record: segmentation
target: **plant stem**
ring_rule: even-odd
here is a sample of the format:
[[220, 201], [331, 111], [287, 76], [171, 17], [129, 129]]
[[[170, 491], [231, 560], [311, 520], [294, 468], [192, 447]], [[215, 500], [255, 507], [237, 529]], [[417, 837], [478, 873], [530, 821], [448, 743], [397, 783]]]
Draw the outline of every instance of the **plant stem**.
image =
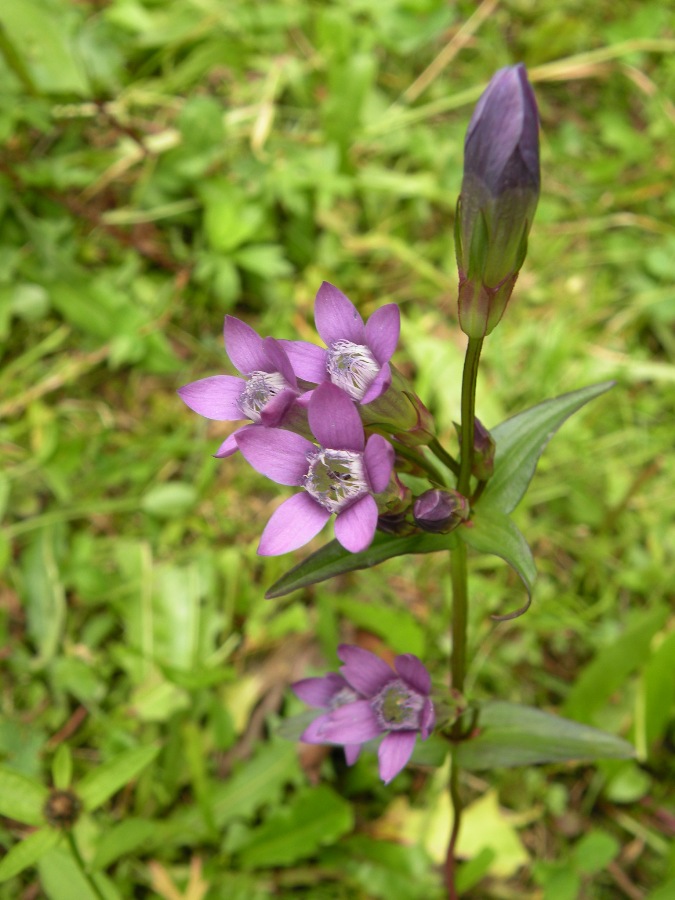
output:
[[433, 482], [446, 485], [446, 478], [436, 465], [433, 460], [412, 449], [390, 437], [389, 439], [392, 443], [397, 454], [401, 457], [408, 460], [427, 472]]
[[[466, 670], [466, 656], [468, 601], [467, 548], [463, 541], [459, 540], [456, 547], [451, 551], [451, 580], [453, 600], [452, 604], [451, 625], [452, 648], [451, 661], [451, 684], [453, 691], [463, 693]], [[459, 723], [456, 723], [453, 733], [457, 732]]]
[[92, 876], [88, 871], [80, 852], [71, 829], [68, 829], [66, 833], [68, 843], [75, 862], [77, 866], [86, 880], [95, 896], [100, 900], [106, 900]]
[[[467, 659], [468, 583], [467, 548], [461, 538], [451, 553], [452, 612], [451, 617], [451, 636], [452, 642], [451, 665], [451, 682], [453, 690], [461, 694], [464, 688]], [[482, 343], [482, 339], [469, 338], [464, 364], [461, 403], [461, 433], [460, 460], [457, 490], [468, 498], [470, 491], [474, 436], [476, 383]], [[454, 900], [458, 897], [455, 883], [456, 865], [455, 848], [459, 833], [463, 808], [459, 787], [459, 768], [453, 751], [451, 764], [450, 793], [453, 810], [453, 824], [446, 859], [446, 881], [449, 900]], [[459, 720], [453, 725], [451, 737], [455, 741], [461, 740], [462, 728]]]
[[445, 450], [435, 437], [429, 444], [429, 448], [435, 455], [439, 459], [457, 476], [459, 476], [459, 465], [455, 459]]
[[446, 858], [446, 880], [449, 900], [458, 900], [459, 896], [456, 887], [456, 862], [455, 849], [460, 827], [462, 808], [461, 798], [459, 793], [458, 772], [454, 751], [451, 760], [450, 793], [453, 809], [453, 823]]
[[483, 338], [469, 338], [465, 359], [463, 373], [461, 404], [461, 436], [460, 469], [457, 486], [457, 490], [465, 496], [469, 495], [473, 453], [475, 418], [475, 397], [478, 368]]

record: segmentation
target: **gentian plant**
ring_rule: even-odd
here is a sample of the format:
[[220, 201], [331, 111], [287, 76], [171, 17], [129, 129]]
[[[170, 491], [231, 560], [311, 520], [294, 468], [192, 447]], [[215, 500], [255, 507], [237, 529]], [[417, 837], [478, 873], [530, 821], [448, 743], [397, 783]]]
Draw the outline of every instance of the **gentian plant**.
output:
[[466, 134], [464, 168], [455, 226], [460, 326], [468, 337], [461, 389], [461, 422], [457, 424], [459, 452], [455, 456], [441, 444], [431, 414], [391, 361], [399, 338], [400, 318], [395, 304], [382, 305], [365, 323], [355, 305], [336, 286], [323, 282], [316, 295], [315, 324], [325, 345], [262, 338], [242, 322], [228, 316], [225, 326], [226, 349], [242, 377], [219, 375], [186, 386], [178, 392], [188, 406], [206, 418], [249, 421], [227, 439], [216, 455], [228, 456], [238, 451], [257, 471], [278, 483], [301, 489], [278, 507], [263, 531], [258, 551], [262, 555], [282, 554], [305, 545], [335, 516], [335, 538], [277, 580], [266, 595], [272, 598], [343, 573], [373, 566], [397, 555], [442, 552], [449, 555], [452, 591], [450, 675], [435, 673], [434, 687], [424, 663], [411, 653], [396, 656], [393, 669], [375, 654], [356, 646], [340, 645], [341, 672], [301, 680], [292, 686], [296, 696], [320, 712], [299, 736], [305, 742], [342, 746], [350, 766], [371, 742], [379, 741], [379, 774], [387, 784], [412, 760], [418, 735], [424, 742], [434, 729], [450, 754], [450, 794], [453, 812], [445, 871], [448, 897], [458, 897], [456, 847], [462, 819], [461, 769], [634, 755], [630, 744], [595, 729], [530, 708], [497, 700], [481, 704], [464, 695], [467, 668], [468, 550], [501, 556], [522, 579], [526, 601], [493, 618], [511, 619], [527, 611], [537, 574], [530, 548], [510, 516], [526, 492], [546, 443], [570, 415], [611, 387], [611, 383], [598, 384], [543, 402], [488, 430], [475, 416], [476, 385], [484, 340], [502, 320], [524, 260], [540, 189], [538, 112], [535, 97], [523, 65], [498, 70], [478, 102]]

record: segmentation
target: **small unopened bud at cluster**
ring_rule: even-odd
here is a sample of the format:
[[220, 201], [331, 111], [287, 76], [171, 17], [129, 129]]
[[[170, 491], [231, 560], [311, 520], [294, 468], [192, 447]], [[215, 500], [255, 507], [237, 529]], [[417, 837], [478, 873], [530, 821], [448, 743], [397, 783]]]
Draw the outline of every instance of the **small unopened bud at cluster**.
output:
[[82, 808], [82, 804], [78, 796], [70, 789], [61, 790], [53, 789], [50, 793], [45, 804], [43, 812], [47, 821], [52, 827], [67, 829], [74, 827]]
[[527, 251], [527, 240], [538, 201], [540, 188], [538, 118], [536, 101], [524, 67], [520, 65], [499, 69], [476, 105], [465, 139], [464, 172], [457, 212], [455, 238], [459, 277], [459, 315], [461, 328], [470, 338], [482, 338], [494, 329], [502, 317]]
[[[474, 439], [471, 474], [481, 481], [487, 481], [492, 476], [494, 469], [494, 460], [496, 448], [496, 444], [490, 433], [476, 417], [474, 421]], [[455, 427], [461, 443], [461, 426], [455, 422]]]
[[468, 499], [456, 491], [437, 489], [432, 489], [425, 492], [414, 501], [413, 512], [414, 520], [418, 527], [425, 531], [433, 533], [447, 533], [455, 529], [468, 518], [470, 510]]

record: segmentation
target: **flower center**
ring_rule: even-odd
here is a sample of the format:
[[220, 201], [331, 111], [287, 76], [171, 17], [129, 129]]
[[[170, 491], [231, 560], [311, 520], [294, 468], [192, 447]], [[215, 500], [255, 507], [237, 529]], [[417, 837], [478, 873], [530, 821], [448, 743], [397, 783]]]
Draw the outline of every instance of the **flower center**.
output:
[[244, 416], [255, 423], [259, 423], [261, 419], [261, 414], [270, 399], [274, 397], [289, 386], [284, 377], [278, 372], [269, 373], [265, 372], [253, 372], [246, 378], [246, 384], [239, 398], [238, 404]]
[[332, 383], [343, 389], [352, 399], [361, 400], [369, 387], [380, 371], [380, 366], [367, 346], [355, 344], [345, 340], [332, 343], [328, 351], [327, 364], [327, 370]]
[[321, 505], [332, 513], [336, 513], [350, 504], [359, 497], [369, 492], [362, 453], [344, 450], [322, 449], [310, 457], [310, 463], [304, 485], [309, 494]]
[[371, 704], [379, 723], [383, 730], [399, 731], [420, 730], [420, 718], [426, 699], [421, 695], [407, 687], [401, 680], [395, 680], [386, 685], [372, 700]]

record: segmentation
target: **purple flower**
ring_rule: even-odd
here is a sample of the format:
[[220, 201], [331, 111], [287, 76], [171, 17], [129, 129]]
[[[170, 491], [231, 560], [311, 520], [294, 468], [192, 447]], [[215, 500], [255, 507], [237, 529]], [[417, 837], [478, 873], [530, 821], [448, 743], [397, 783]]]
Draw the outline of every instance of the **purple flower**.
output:
[[394, 450], [381, 435], [371, 435], [366, 443], [364, 429], [356, 407], [344, 391], [329, 383], [323, 383], [313, 392], [308, 407], [309, 425], [319, 447], [297, 433], [261, 426], [247, 426], [236, 433], [237, 446], [252, 467], [279, 484], [303, 486], [305, 490], [283, 502], [271, 517], [262, 534], [258, 550], [260, 555], [278, 555], [301, 547], [321, 530], [332, 514], [336, 514], [335, 537], [349, 552], [360, 552], [370, 545], [377, 525], [378, 507], [373, 495], [383, 492], [387, 488], [393, 470]]
[[391, 384], [390, 360], [397, 346], [400, 330], [400, 314], [396, 304], [388, 304], [375, 311], [365, 324], [357, 309], [345, 295], [329, 282], [323, 282], [317, 294], [315, 302], [315, 324], [320, 336], [327, 346], [327, 350], [306, 342], [283, 341], [297, 376], [310, 383], [317, 384], [329, 381], [341, 388], [353, 399], [362, 404], [369, 403], [382, 395]]
[[[291, 687], [297, 697], [310, 706], [331, 711], [360, 699], [360, 695], [352, 689], [344, 678], [336, 673], [330, 673], [323, 677], [307, 678], [294, 683]], [[353, 765], [359, 757], [361, 748], [360, 744], [344, 745], [345, 756], [348, 765]]]
[[[343, 644], [338, 647], [338, 655], [343, 662], [339, 686], [335, 675], [320, 679], [308, 679], [293, 687], [298, 696], [315, 706], [329, 710], [313, 721], [300, 738], [303, 742], [314, 744], [326, 743], [344, 746], [346, 750], [385, 734], [378, 751], [380, 777], [387, 784], [401, 771], [410, 759], [418, 733], [425, 741], [434, 727], [435, 717], [433, 704], [430, 698], [431, 682], [429, 674], [420, 660], [411, 653], [395, 657], [395, 672], [379, 657], [359, 647]], [[307, 681], [323, 682], [308, 689], [303, 686]], [[352, 700], [345, 692], [348, 688], [356, 695]], [[340, 696], [341, 702], [334, 702]]]
[[[178, 394], [191, 409], [206, 418], [223, 421], [234, 421], [244, 419], [263, 426], [276, 427], [287, 421], [293, 409], [298, 413], [296, 402], [301, 393], [290, 361], [281, 343], [270, 337], [263, 339], [248, 325], [235, 317], [226, 316], [224, 326], [224, 341], [228, 356], [243, 378], [226, 375], [208, 377], [186, 385], [178, 390]], [[241, 428], [229, 436], [220, 447], [215, 457], [228, 457], [237, 451], [236, 436]]]

